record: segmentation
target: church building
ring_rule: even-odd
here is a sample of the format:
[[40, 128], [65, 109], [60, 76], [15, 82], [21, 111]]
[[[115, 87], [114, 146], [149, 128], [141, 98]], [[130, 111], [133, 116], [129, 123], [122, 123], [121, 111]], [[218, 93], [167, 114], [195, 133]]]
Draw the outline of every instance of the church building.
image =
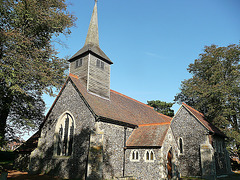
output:
[[83, 47], [69, 59], [70, 65], [70, 72], [66, 81], [45, 118], [40, 128], [36, 148], [30, 153], [29, 173], [35, 174], [42, 173], [69, 179], [121, 179], [121, 178], [149, 180], [166, 179], [178, 179], [181, 177], [204, 177], [209, 179], [213, 179], [222, 174], [226, 174], [231, 171], [228, 154], [224, 143], [226, 136], [218, 129], [206, 120], [201, 113], [184, 103], [173, 118], [167, 116], [157, 112], [151, 107], [116, 91], [110, 89], [110, 69], [113, 62], [101, 49], [99, 45], [97, 6], [97, 1], [95, 3], [91, 19], [85, 43]]

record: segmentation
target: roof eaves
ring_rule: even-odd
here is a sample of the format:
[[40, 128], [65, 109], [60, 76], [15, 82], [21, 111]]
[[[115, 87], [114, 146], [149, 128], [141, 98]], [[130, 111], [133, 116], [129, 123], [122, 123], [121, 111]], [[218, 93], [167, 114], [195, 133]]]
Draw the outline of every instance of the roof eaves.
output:
[[170, 122], [163, 122], [161, 123], [154, 123], [146, 124], [142, 124], [138, 125], [139, 127], [146, 126], [152, 126], [165, 125], [172, 123]]
[[[193, 116], [198, 120], [198, 122], [201, 122], [199, 123], [209, 131], [212, 131], [202, 123], [201, 120], [199, 120], [199, 118], [195, 116], [193, 112], [190, 110], [188, 105], [184, 103], [183, 102], [182, 106], [185, 107], [186, 110]], [[194, 111], [198, 112], [197, 110]], [[199, 113], [200, 113], [201, 112], [199, 112]]]
[[135, 128], [134, 129], [138, 127], [137, 125], [124, 122], [116, 120], [111, 119], [106, 117], [100, 116], [98, 116], [98, 121], [105, 122], [118, 125], [131, 128]]
[[48, 112], [40, 126], [40, 130], [42, 128], [46, 120], [50, 114], [57, 101], [61, 95], [66, 86], [66, 85], [70, 79], [69, 75], [68, 77], [61, 89], [54, 101]]
[[96, 114], [89, 104], [80, 91], [71, 78], [74, 78], [79, 79], [78, 76], [74, 75], [70, 73], [69, 76], [70, 76], [70, 80], [73, 86], [76, 90], [83, 101], [90, 111], [95, 118], [97, 120], [99, 116]]
[[126, 149], [159, 149], [163, 146], [126, 146]]

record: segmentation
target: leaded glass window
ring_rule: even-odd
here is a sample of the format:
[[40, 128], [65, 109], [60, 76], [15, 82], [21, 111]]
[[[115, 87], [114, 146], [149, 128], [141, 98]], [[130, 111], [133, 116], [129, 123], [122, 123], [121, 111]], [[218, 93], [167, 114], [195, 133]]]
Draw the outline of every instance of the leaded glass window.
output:
[[59, 156], [70, 156], [72, 155], [73, 147], [74, 126], [74, 122], [72, 116], [68, 113], [66, 113], [60, 118], [57, 124], [56, 133], [56, 154]]

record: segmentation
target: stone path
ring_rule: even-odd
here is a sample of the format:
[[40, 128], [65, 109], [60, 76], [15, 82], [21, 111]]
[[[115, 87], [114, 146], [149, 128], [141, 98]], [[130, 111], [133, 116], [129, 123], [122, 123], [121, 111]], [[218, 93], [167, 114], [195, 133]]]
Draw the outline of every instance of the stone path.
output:
[[26, 172], [22, 172], [15, 170], [10, 170], [8, 171], [8, 175], [7, 179], [22, 180], [63, 180], [63, 179], [55, 177], [53, 177], [46, 175], [30, 175]]

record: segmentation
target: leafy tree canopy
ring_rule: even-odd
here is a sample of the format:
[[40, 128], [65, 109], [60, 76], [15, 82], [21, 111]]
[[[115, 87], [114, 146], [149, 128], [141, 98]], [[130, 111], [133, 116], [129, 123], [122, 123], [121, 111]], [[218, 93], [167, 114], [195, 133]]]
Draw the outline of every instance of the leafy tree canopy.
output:
[[20, 132], [31, 130], [37, 128], [43, 118], [43, 114], [45, 107], [44, 101], [42, 99], [42, 94], [47, 93], [53, 96], [53, 87], [59, 89], [65, 79], [65, 74], [64, 72], [67, 68], [67, 60], [57, 57], [57, 52], [51, 43], [52, 37], [61, 33], [66, 35], [70, 33], [70, 27], [74, 26], [75, 17], [68, 12], [65, 0], [0, 0], [0, 146], [5, 137], [10, 135], [17, 130]]
[[240, 107], [240, 46], [235, 44], [224, 47], [217, 47], [216, 45], [206, 46], [203, 53], [196, 59], [194, 63], [189, 65], [188, 71], [193, 75], [192, 78], [182, 81], [181, 88], [180, 87], [181, 92], [175, 96], [175, 101], [180, 102], [178, 103], [184, 102], [202, 112], [207, 118], [207, 119], [219, 128], [224, 131], [229, 138], [230, 143], [229, 147], [235, 147], [240, 154]]
[[153, 100], [151, 101], [147, 101], [147, 104], [152, 107], [158, 112], [168, 116], [173, 117], [174, 115], [174, 110], [171, 109], [171, 107], [172, 107], [174, 103], [168, 103], [163, 101], [157, 100]]

